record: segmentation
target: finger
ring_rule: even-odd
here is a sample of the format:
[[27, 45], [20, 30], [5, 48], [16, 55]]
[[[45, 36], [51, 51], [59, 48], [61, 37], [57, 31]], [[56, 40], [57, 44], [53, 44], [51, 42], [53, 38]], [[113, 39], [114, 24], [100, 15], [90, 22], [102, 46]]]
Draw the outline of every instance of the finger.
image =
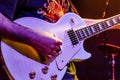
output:
[[58, 52], [54, 51], [51, 52], [53, 53], [49, 53], [54, 57], [56, 57], [60, 54]]
[[49, 54], [45, 56], [48, 58], [51, 59], [53, 56]]
[[51, 51], [56, 51], [60, 50], [60, 46], [52, 46], [51, 49]]
[[62, 45], [62, 41], [57, 41], [56, 40], [55, 45], [58, 46]]
[[46, 60], [45, 64], [49, 64], [48, 65], [56, 58], [49, 54], [45, 57], [47, 57], [47, 62]]

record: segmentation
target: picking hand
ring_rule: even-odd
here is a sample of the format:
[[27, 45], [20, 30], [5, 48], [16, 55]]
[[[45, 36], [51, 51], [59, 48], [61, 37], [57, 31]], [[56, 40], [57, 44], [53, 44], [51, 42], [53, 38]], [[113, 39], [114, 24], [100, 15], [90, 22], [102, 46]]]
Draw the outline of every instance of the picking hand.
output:
[[60, 53], [56, 51], [59, 50], [60, 50], [60, 46], [62, 43], [60, 40], [53, 36], [45, 32], [42, 32], [38, 35], [34, 35], [31, 40], [32, 41], [30, 45], [35, 48], [38, 52], [40, 54], [52, 60], [56, 58], [54, 57], [57, 57], [59, 54]]

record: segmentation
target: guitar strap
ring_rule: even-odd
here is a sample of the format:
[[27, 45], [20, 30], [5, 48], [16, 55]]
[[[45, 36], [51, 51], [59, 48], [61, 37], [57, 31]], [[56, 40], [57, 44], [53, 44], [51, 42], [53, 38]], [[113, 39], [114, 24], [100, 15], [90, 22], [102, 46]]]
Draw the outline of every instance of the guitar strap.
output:
[[73, 12], [79, 15], [80, 15], [77, 10], [74, 4], [73, 5], [73, 1], [74, 1], [76, 0], [71, 1], [73, 0], [68, 0], [72, 9]]

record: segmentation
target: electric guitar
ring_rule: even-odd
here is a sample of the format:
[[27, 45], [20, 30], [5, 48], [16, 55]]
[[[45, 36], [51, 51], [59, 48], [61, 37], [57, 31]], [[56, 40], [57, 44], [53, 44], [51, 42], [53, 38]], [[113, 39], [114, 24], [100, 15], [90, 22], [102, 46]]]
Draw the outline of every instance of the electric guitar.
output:
[[[90, 58], [91, 54], [90, 53], [85, 51], [84, 48], [84, 40], [111, 28], [112, 28], [112, 26], [116, 25], [120, 22], [120, 18], [119, 15], [106, 19], [105, 20], [89, 26], [86, 26], [86, 24], [82, 19], [81, 17], [73, 13], [67, 13], [55, 23], [49, 23], [40, 19], [31, 17], [24, 17], [13, 21], [19, 24], [27, 27], [39, 32], [40, 31], [44, 31], [49, 33], [52, 35], [54, 35], [62, 41], [61, 49], [60, 53], [61, 52], [59, 56], [54, 59], [49, 65], [38, 62], [37, 60], [39, 60], [37, 54], [37, 53], [33, 48], [29, 46], [24, 44], [11, 41], [7, 41], [9, 42], [7, 43], [3, 40], [1, 44], [2, 51], [2, 55], [4, 59], [6, 65], [9, 72], [13, 77], [13, 79], [18, 80], [32, 80], [30, 79], [37, 80], [61, 80], [66, 72], [67, 66], [68, 63], [73, 60], [77, 60], [82, 61], [87, 59]], [[29, 54], [33, 56], [31, 56], [27, 55]], [[23, 51], [20, 51], [21, 50]]]

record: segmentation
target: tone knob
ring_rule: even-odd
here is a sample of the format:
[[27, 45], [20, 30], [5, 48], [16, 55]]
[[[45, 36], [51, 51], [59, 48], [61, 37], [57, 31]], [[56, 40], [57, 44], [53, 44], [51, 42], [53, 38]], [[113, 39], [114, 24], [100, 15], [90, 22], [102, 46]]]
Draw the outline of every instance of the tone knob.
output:
[[42, 68], [42, 70], [43, 74], [47, 74], [48, 72], [48, 66], [44, 66], [44, 68]]
[[52, 74], [51, 76], [51, 80], [57, 80], [57, 74]]

